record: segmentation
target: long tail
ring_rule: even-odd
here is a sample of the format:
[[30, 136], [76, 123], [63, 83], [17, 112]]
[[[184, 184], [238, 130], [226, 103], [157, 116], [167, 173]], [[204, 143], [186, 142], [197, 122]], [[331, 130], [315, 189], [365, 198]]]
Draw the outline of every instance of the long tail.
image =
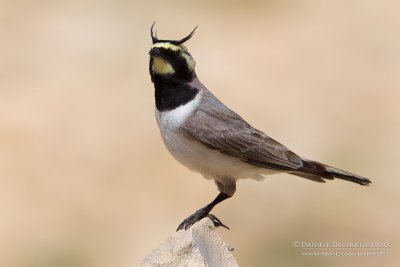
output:
[[336, 178], [353, 182], [362, 185], [368, 185], [372, 182], [368, 179], [333, 167], [317, 162], [305, 159], [301, 159], [303, 160], [303, 167], [295, 172], [291, 172], [291, 174], [315, 181], [320, 182], [325, 182], [325, 180], [332, 180]]

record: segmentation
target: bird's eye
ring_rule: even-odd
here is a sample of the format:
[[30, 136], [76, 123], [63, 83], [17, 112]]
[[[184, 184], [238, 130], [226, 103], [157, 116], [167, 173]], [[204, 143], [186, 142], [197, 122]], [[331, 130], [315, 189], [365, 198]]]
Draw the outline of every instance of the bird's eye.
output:
[[182, 51], [181, 50], [177, 50], [176, 53], [176, 55], [180, 57], [181, 55], [182, 57]]

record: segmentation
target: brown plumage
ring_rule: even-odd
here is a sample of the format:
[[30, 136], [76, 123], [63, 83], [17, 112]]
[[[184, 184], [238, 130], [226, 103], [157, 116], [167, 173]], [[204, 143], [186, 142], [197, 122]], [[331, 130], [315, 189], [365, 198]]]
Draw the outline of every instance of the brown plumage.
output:
[[308, 160], [297, 155], [286, 147], [250, 125], [237, 114], [226, 106], [214, 96], [198, 81], [195, 88], [200, 88], [204, 93], [201, 103], [182, 126], [182, 132], [190, 138], [199, 142], [208, 147], [221, 153], [259, 167], [266, 168], [280, 172], [285, 172], [308, 179], [319, 182], [325, 182], [325, 179], [331, 180], [335, 178], [349, 181], [363, 185], [368, 185], [372, 182], [368, 179], [333, 167], [314, 161]]

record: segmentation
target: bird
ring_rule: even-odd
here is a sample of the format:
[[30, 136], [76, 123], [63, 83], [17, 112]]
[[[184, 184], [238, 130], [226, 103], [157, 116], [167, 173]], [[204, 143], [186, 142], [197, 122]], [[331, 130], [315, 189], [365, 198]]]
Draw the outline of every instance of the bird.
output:
[[236, 190], [236, 182], [240, 179], [249, 178], [260, 180], [269, 175], [279, 173], [287, 173], [313, 181], [323, 183], [327, 180], [340, 179], [366, 186], [370, 184], [371, 180], [349, 172], [299, 156], [288, 148], [252, 126], [236, 113], [225, 105], [206, 88], [198, 78], [195, 71], [195, 61], [184, 44], [194, 35], [197, 27], [185, 37], [179, 40], [168, 40], [158, 39], [157, 34], [154, 30], [155, 21], [151, 27], [150, 32], [152, 40], [152, 46], [149, 52], [149, 69], [151, 80], [154, 85], [155, 107], [155, 113], [157, 122], [163, 142], [167, 149], [177, 161], [192, 171], [199, 173], [207, 179], [214, 180], [219, 192], [216, 198], [208, 204], [199, 209], [180, 223], [176, 231], [187, 230], [196, 222], [206, 217], [210, 218], [214, 225], [229, 228], [210, 212], [216, 205], [233, 196]]

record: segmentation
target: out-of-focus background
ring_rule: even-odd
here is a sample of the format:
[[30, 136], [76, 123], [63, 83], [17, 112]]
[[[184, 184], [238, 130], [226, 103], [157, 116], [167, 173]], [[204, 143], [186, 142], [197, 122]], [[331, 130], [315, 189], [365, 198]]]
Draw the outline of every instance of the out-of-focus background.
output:
[[[196, 60], [198, 76], [218, 97], [252, 124], [300, 154], [371, 178], [374, 182], [369, 188], [342, 181], [332, 181], [322, 185], [284, 174], [269, 177], [262, 182], [248, 180], [240, 181], [235, 196], [217, 207], [213, 212], [233, 230], [218, 230], [224, 239], [235, 248], [234, 254], [240, 266], [394, 266], [399, 263], [400, 232], [399, 228], [400, 98], [400, 5], [398, 1], [347, 0], [265, 1], [150, 1], [146, 2], [106, 0], [102, 1], [0, 1], [0, 267], [120, 267], [137, 266], [149, 252], [173, 232], [180, 221], [218, 195], [215, 185], [181, 166], [169, 155], [162, 143], [154, 116], [153, 86], [148, 73], [148, 52], [151, 46], [149, 29], [155, 19], [159, 38], [181, 39], [199, 24], [198, 30], [187, 46]], [[317, 242], [388, 242], [389, 248], [371, 250], [385, 252], [383, 256], [301, 256], [302, 249], [292, 246], [294, 241]], [[359, 250], [341, 249], [346, 252]]]

